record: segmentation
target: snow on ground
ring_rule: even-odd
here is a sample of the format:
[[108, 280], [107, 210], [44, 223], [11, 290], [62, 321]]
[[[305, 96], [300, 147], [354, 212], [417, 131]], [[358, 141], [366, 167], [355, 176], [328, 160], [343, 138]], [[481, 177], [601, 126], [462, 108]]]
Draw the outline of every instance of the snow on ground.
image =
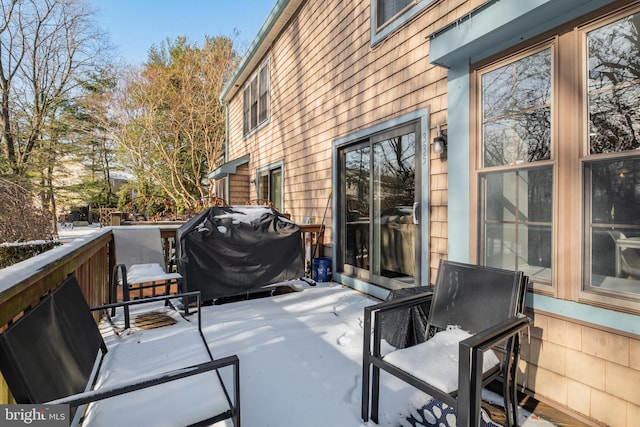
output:
[[[373, 422], [364, 423], [360, 417], [363, 332], [363, 308], [377, 301], [337, 284], [319, 284], [315, 288], [301, 282], [296, 285], [301, 291], [282, 295], [201, 308], [203, 332], [216, 359], [236, 353], [240, 360], [242, 424], [246, 427], [337, 427], [376, 426]], [[103, 369], [104, 375], [116, 378], [118, 373], [108, 366], [124, 366], [131, 358], [130, 351], [124, 351], [124, 346], [139, 345], [148, 336], [155, 342], [153, 354], [137, 354], [136, 358], [148, 361], [144, 364], [151, 370], [170, 359], [179, 364], [182, 358], [184, 343], [176, 344], [176, 332], [185, 327], [193, 327], [194, 316], [189, 316], [189, 322], [181, 320], [177, 324], [150, 331], [130, 330], [121, 341], [110, 338], [110, 361]], [[429, 397], [398, 380], [383, 373], [381, 383], [380, 426], [397, 426], [416, 425], [406, 421], [407, 417], [416, 418], [417, 410], [429, 402]], [[183, 393], [176, 393], [173, 400], [177, 406], [191, 407], [196, 400], [207, 398], [187, 390]], [[521, 423], [526, 427], [543, 427], [551, 424], [533, 417], [521, 410]], [[162, 387], [145, 391], [152, 399], [163, 396]], [[130, 425], [144, 425], [148, 418], [129, 419]], [[444, 425], [440, 419], [432, 425]], [[428, 421], [432, 415], [421, 417]]]
[[65, 226], [62, 224], [58, 224], [58, 235], [60, 240], [65, 243], [85, 236], [100, 230], [100, 224], [96, 223], [85, 226]]
[[[74, 227], [73, 225], [68, 226], [58, 223], [57, 226], [58, 234], [58, 238], [61, 242], [66, 243], [85, 236], [100, 230], [100, 224], [93, 224], [85, 226]], [[28, 244], [41, 244], [51, 242], [48, 240], [32, 240], [34, 241], [23, 242], [25, 241], [17, 242], [4, 242], [0, 243], [0, 246], [18, 246]]]

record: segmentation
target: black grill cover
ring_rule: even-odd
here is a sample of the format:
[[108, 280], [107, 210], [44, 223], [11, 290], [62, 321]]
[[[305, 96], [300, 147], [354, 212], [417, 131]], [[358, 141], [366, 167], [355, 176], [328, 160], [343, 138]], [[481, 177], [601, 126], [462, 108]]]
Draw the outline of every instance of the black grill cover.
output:
[[181, 226], [176, 232], [176, 254], [178, 271], [183, 277], [184, 291], [200, 290], [204, 301], [222, 297], [238, 295], [266, 285], [303, 277], [304, 273], [302, 252], [301, 233], [298, 226], [272, 208], [261, 206], [236, 206], [232, 207], [211, 207]]

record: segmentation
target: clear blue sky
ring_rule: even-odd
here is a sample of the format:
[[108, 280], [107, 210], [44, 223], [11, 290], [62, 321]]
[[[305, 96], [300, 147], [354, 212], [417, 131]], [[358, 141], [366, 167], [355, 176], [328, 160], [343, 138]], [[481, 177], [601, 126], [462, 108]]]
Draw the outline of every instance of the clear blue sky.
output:
[[129, 64], [139, 65], [146, 61], [149, 48], [153, 45], [159, 45], [168, 38], [172, 40], [179, 36], [186, 36], [190, 41], [201, 45], [206, 36], [233, 36], [234, 29], [240, 33], [235, 40], [240, 51], [244, 52], [255, 37], [278, 0], [101, 0], [88, 0], [89, 4], [97, 11], [97, 22], [104, 31], [108, 33], [111, 41], [117, 48], [124, 61]]

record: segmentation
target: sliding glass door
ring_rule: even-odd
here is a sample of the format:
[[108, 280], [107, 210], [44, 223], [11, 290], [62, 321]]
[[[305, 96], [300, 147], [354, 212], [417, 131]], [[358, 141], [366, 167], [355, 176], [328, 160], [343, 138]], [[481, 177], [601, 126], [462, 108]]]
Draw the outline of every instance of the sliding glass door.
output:
[[340, 264], [344, 273], [388, 288], [406, 287], [418, 283], [420, 239], [419, 219], [419, 184], [417, 163], [419, 146], [415, 141], [420, 132], [416, 123], [380, 133], [358, 143], [344, 148], [340, 152], [341, 167], [340, 198], [341, 227]]

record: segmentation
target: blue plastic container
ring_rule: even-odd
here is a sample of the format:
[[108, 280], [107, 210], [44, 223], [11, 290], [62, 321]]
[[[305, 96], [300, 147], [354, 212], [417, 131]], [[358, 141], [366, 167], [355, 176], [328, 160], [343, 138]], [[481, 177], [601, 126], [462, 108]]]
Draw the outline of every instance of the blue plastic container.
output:
[[312, 261], [312, 279], [318, 282], [327, 282], [331, 280], [331, 259], [326, 257], [321, 257], [319, 258], [314, 258]]

